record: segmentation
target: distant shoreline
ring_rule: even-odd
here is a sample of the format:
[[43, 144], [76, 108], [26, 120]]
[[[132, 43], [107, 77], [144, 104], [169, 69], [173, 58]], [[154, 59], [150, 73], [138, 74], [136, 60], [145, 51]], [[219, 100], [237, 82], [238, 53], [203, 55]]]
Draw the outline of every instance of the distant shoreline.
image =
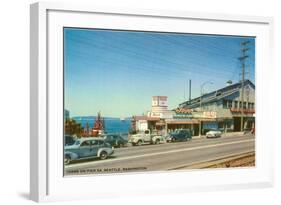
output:
[[[104, 117], [105, 129], [106, 132], [109, 133], [128, 133], [130, 129], [131, 125], [131, 119], [133, 118], [125, 118], [124, 120], [119, 118], [108, 117]], [[93, 126], [95, 122], [96, 116], [76, 116], [71, 118], [76, 121], [76, 122], [81, 124], [83, 128], [87, 127], [87, 125], [91, 127]]]
[[[96, 116], [74, 116], [70, 118], [75, 119], [81, 119], [88, 120], [95, 119], [98, 117]], [[133, 118], [131, 117], [101, 117], [108, 120], [110, 119], [115, 120], [122, 118], [124, 118], [126, 120], [130, 120]]]

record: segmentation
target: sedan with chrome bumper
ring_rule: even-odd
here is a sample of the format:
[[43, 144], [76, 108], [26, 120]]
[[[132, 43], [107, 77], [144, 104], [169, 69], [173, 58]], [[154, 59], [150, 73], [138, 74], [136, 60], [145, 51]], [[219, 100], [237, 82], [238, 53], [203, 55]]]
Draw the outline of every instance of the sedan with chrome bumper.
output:
[[98, 138], [90, 137], [89, 138], [85, 138], [77, 139], [74, 143], [74, 144], [69, 146], [65, 146], [64, 151], [64, 164], [68, 164], [73, 161], [89, 158], [99, 158], [103, 160], [114, 153], [114, 147], [113, 147], [102, 138]]
[[210, 130], [212, 131], [208, 131], [206, 134], [206, 138], [214, 138], [221, 137], [222, 133], [221, 131], [217, 130]]

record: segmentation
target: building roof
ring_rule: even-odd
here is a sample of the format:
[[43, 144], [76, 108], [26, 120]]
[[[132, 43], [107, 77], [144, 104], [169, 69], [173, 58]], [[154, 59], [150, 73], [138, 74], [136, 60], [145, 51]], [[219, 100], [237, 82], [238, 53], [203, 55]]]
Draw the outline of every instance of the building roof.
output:
[[168, 124], [199, 124], [199, 120], [193, 119], [167, 119], [166, 122]]
[[[202, 103], [207, 103], [214, 101], [216, 101], [220, 99], [233, 94], [237, 92], [241, 87], [242, 83], [240, 82], [222, 88], [212, 92], [208, 93], [205, 94], [201, 96]], [[195, 107], [199, 106], [200, 102], [200, 96], [198, 97], [193, 99], [189, 101], [186, 101], [180, 104], [179, 107], [186, 107], [184, 106], [191, 107]], [[244, 85], [244, 86], [249, 85], [254, 89], [255, 89], [255, 85], [249, 80], [245, 80]], [[204, 99], [204, 102], [203, 101]]]

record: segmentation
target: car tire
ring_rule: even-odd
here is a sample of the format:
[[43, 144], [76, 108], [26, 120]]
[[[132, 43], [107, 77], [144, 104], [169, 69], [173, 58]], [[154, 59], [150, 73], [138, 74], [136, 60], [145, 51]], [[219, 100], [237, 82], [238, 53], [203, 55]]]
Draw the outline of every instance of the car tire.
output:
[[171, 142], [175, 142], [176, 141], [174, 137], [173, 139], [172, 137]]
[[140, 139], [137, 143], [138, 146], [141, 146], [142, 145], [142, 141]]
[[107, 158], [108, 156], [107, 152], [103, 151], [100, 153], [100, 159], [103, 160]]
[[68, 156], [65, 156], [64, 161], [65, 166], [66, 165], [70, 164], [71, 160], [70, 156], [66, 155]]

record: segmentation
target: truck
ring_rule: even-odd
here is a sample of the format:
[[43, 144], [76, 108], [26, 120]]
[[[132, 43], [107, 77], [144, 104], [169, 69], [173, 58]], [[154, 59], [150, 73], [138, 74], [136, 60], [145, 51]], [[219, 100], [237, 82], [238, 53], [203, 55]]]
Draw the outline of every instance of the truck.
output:
[[163, 136], [155, 134], [152, 134], [150, 130], [148, 128], [147, 130], [141, 131], [136, 134], [132, 135], [131, 136], [129, 140], [129, 144], [130, 142], [133, 146], [137, 145], [139, 146], [145, 144], [158, 144], [163, 143], [165, 142], [165, 138]]

